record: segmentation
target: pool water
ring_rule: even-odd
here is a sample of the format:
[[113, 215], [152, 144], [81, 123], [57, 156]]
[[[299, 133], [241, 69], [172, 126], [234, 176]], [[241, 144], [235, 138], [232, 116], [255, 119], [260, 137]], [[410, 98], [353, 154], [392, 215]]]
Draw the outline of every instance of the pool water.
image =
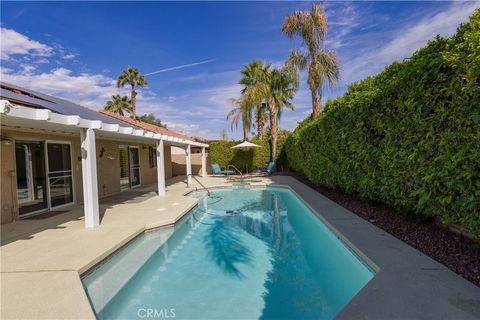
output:
[[192, 319], [332, 319], [361, 289], [373, 276], [372, 271], [338, 239], [330, 229], [287, 188], [261, 188], [212, 190], [210, 198], [203, 194], [196, 194], [200, 203], [175, 228], [142, 234], [95, 270], [82, 279], [88, 295], [99, 319], [169, 318]]

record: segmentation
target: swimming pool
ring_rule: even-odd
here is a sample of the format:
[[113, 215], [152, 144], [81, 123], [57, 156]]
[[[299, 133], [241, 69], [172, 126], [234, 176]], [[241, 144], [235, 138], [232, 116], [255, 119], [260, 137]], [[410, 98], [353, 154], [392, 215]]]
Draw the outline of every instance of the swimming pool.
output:
[[103, 319], [138, 318], [221, 319], [303, 319], [310, 318], [332, 319], [375, 274], [288, 188], [268, 187], [247, 189], [221, 189], [212, 191], [210, 198], [201, 192], [192, 195], [199, 198], [199, 204], [173, 228], [168, 228], [142, 234], [97, 268], [81, 279], [98, 318]]

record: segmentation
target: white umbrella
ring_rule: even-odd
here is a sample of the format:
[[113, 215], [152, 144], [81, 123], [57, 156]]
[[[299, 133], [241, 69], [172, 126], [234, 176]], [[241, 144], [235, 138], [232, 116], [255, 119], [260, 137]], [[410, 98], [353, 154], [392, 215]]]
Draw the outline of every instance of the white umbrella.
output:
[[[260, 148], [262, 147], [258, 145], [247, 141], [245, 141], [241, 143], [230, 148], [233, 149], [248, 150], [256, 148]], [[246, 172], [248, 172], [248, 166], [246, 166]]]
[[254, 148], [258, 148], [262, 147], [258, 145], [247, 141], [245, 141], [241, 143], [230, 148], [233, 149], [239, 149], [248, 150]]

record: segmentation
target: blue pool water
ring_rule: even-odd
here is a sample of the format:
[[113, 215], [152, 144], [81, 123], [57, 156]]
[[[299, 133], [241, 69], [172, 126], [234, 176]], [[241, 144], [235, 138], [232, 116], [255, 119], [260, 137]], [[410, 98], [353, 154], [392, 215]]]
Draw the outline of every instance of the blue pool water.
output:
[[173, 228], [147, 233], [138, 237], [82, 280], [98, 318], [103, 319], [165, 318], [198, 319], [332, 319], [374, 275], [355, 255], [289, 190], [284, 188], [246, 189], [212, 191], [212, 197], [198, 194], [199, 204], [179, 223]]

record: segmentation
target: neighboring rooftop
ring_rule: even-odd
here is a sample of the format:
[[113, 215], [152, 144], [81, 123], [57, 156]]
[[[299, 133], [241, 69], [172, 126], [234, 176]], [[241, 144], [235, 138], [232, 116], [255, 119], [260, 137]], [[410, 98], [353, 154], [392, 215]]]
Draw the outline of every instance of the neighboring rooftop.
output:
[[200, 142], [204, 142], [201, 140], [197, 140], [197, 137], [190, 137], [182, 133], [170, 130], [164, 127], [162, 127], [148, 123], [139, 120], [135, 120], [129, 117], [123, 116], [122, 115], [105, 110], [98, 110], [99, 113], [120, 121], [121, 121], [136, 127], [142, 129], [156, 133], [177, 137], [183, 139], [192, 140]]

